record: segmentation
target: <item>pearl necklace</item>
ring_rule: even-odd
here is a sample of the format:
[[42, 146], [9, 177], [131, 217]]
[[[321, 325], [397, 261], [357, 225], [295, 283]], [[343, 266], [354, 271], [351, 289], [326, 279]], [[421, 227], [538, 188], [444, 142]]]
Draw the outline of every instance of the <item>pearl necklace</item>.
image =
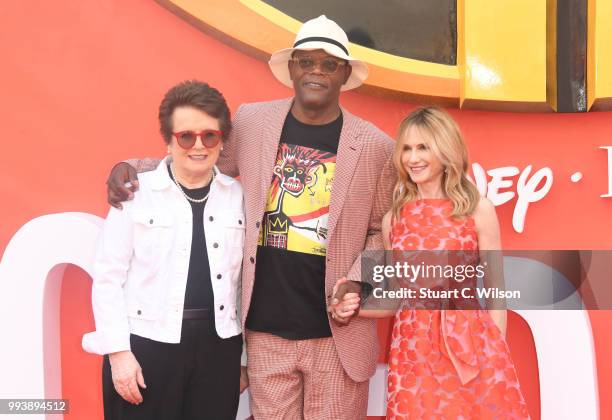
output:
[[[210, 192], [210, 188], [208, 192], [203, 198], [199, 199], [195, 199], [187, 195], [182, 186], [177, 180], [177, 179], [173, 171], [172, 164], [169, 165], [171, 174], [174, 182], [179, 189], [183, 196], [189, 201], [195, 203], [202, 203], [208, 199]], [[214, 178], [214, 168], [211, 173], [211, 176], [207, 184], [209, 186]]]

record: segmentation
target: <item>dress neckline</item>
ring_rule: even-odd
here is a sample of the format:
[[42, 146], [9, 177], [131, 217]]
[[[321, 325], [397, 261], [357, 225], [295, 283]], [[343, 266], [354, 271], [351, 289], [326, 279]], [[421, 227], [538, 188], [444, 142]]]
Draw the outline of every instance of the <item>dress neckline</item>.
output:
[[448, 198], [420, 198], [413, 201], [418, 202], [439, 202], [450, 201], [450, 199]]

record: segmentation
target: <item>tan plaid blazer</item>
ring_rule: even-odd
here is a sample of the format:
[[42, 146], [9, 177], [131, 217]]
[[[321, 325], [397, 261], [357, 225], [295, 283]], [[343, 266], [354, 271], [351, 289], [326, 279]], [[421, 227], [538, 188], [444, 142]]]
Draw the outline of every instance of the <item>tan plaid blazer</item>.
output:
[[[365, 249], [383, 249], [381, 230], [381, 218], [390, 207], [395, 177], [392, 161], [393, 142], [387, 135], [373, 125], [342, 109], [343, 123], [336, 161], [336, 170], [333, 183], [328, 224], [328, 241], [325, 284], [327, 296], [331, 295], [333, 286], [339, 278], [346, 276], [350, 279], [360, 280], [360, 252]], [[258, 235], [270, 186], [283, 124], [292, 104], [292, 98], [275, 101], [240, 105], [233, 120], [233, 128], [230, 137], [225, 143], [218, 165], [222, 172], [231, 176], [240, 176], [244, 188], [246, 213], [246, 234], [242, 276], [242, 324], [244, 328], [253, 289]], [[359, 382], [369, 379], [375, 371], [378, 353], [378, 343], [375, 320], [356, 318], [348, 326], [338, 327], [330, 320], [335, 345], [343, 366], [349, 376]]]

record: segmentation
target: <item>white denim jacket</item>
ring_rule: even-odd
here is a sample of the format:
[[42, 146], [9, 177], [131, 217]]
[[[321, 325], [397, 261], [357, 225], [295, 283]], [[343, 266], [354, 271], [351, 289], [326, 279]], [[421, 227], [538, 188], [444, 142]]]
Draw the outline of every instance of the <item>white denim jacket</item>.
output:
[[[85, 351], [98, 354], [106, 354], [130, 349], [130, 333], [161, 342], [180, 343], [184, 300], [192, 240], [192, 208], [168, 174], [166, 157], [154, 171], [139, 174], [139, 190], [132, 201], [123, 203], [123, 210], [110, 209], [100, 237], [93, 267], [92, 301], [97, 331], [83, 335], [82, 345]], [[211, 184], [209, 198], [204, 210], [204, 226], [214, 300], [214, 313], [217, 333], [223, 339], [241, 333], [239, 306], [241, 268], [245, 231], [245, 219], [242, 186], [237, 180], [222, 174], [215, 168], [215, 177]]]

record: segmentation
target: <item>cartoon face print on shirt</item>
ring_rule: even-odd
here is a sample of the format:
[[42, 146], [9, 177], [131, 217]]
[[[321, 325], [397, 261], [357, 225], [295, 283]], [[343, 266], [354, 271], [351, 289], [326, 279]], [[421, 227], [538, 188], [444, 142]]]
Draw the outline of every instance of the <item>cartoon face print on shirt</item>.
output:
[[326, 255], [327, 241], [327, 225], [332, 182], [335, 171], [336, 154], [297, 145], [282, 143], [279, 148], [274, 169], [274, 177], [268, 195], [263, 224], [260, 234], [259, 245], [318, 255]]

